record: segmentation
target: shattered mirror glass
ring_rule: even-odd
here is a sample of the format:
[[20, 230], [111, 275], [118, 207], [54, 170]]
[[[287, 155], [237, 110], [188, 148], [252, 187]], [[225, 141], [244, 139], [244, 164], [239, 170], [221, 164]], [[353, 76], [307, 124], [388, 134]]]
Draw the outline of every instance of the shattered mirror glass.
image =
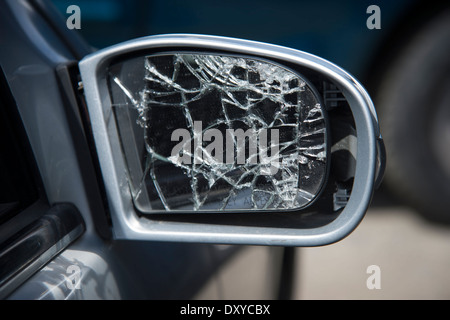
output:
[[301, 75], [277, 64], [256, 58], [213, 54], [183, 53], [163, 53], [133, 58], [111, 65], [108, 70], [108, 82], [114, 116], [117, 126], [127, 170], [128, 182], [136, 208], [143, 213], [172, 211], [181, 212], [203, 211], [278, 210], [294, 210], [304, 208], [313, 201], [320, 192], [326, 179], [328, 158], [326, 114], [315, 91]]

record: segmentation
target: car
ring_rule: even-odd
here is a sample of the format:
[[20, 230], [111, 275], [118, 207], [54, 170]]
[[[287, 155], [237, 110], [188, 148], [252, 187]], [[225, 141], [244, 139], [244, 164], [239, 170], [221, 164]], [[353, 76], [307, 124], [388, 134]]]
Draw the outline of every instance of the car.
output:
[[266, 43], [219, 36], [176, 34], [143, 37], [96, 50], [80, 36], [49, 1], [4, 1], [1, 5], [1, 139], [4, 150], [1, 154], [0, 297], [10, 299], [239, 299], [290, 299], [295, 271], [294, 247], [333, 244], [349, 235], [361, 222], [384, 172], [385, 152], [375, 109], [367, 92], [355, 78], [336, 65], [309, 53]]

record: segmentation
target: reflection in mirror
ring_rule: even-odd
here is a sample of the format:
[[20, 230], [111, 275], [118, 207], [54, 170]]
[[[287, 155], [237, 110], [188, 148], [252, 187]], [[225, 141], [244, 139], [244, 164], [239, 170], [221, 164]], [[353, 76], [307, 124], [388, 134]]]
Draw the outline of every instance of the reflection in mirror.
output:
[[296, 209], [304, 208], [313, 201], [320, 192], [326, 179], [328, 158], [326, 114], [315, 91], [301, 75], [277, 64], [254, 58], [213, 54], [165, 53], [134, 58], [110, 66], [108, 77], [111, 100], [125, 161], [127, 165], [129, 183], [136, 208], [143, 213], [171, 211], [181, 212], [204, 211], [222, 211]]

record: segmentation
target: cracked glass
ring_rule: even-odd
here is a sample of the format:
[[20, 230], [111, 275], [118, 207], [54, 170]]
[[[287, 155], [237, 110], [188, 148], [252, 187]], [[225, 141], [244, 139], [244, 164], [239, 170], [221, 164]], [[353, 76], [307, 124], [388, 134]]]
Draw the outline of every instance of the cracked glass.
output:
[[326, 179], [328, 158], [326, 114], [314, 89], [301, 75], [275, 63], [256, 58], [213, 54], [181, 53], [164, 53], [133, 58], [111, 65], [108, 70], [108, 82], [113, 112], [127, 169], [128, 185], [136, 208], [143, 213], [174, 211], [179, 212], [203, 211], [207, 212], [251, 210], [260, 211], [300, 209], [310, 204], [319, 194]]

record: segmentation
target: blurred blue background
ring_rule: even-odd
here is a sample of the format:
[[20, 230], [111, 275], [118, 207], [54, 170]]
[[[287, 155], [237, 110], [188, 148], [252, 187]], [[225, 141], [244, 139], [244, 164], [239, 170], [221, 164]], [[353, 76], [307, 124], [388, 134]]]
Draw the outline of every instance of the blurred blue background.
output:
[[[382, 46], [399, 24], [414, 23], [416, 18], [409, 13], [418, 1], [407, 0], [383, 1], [340, 1], [324, 0], [316, 1], [274, 0], [244, 1], [240, 0], [220, 1], [198, 0], [194, 1], [132, 0], [52, 0], [62, 14], [69, 18], [66, 8], [70, 5], [79, 5], [81, 12], [81, 33], [93, 46], [100, 48], [133, 38], [150, 35], [172, 33], [194, 33], [229, 36], [267, 42], [287, 46], [318, 55], [339, 65], [360, 79], [366, 79]], [[381, 8], [381, 30], [369, 30], [365, 24], [370, 15], [366, 11], [369, 6], [375, 4]]]

